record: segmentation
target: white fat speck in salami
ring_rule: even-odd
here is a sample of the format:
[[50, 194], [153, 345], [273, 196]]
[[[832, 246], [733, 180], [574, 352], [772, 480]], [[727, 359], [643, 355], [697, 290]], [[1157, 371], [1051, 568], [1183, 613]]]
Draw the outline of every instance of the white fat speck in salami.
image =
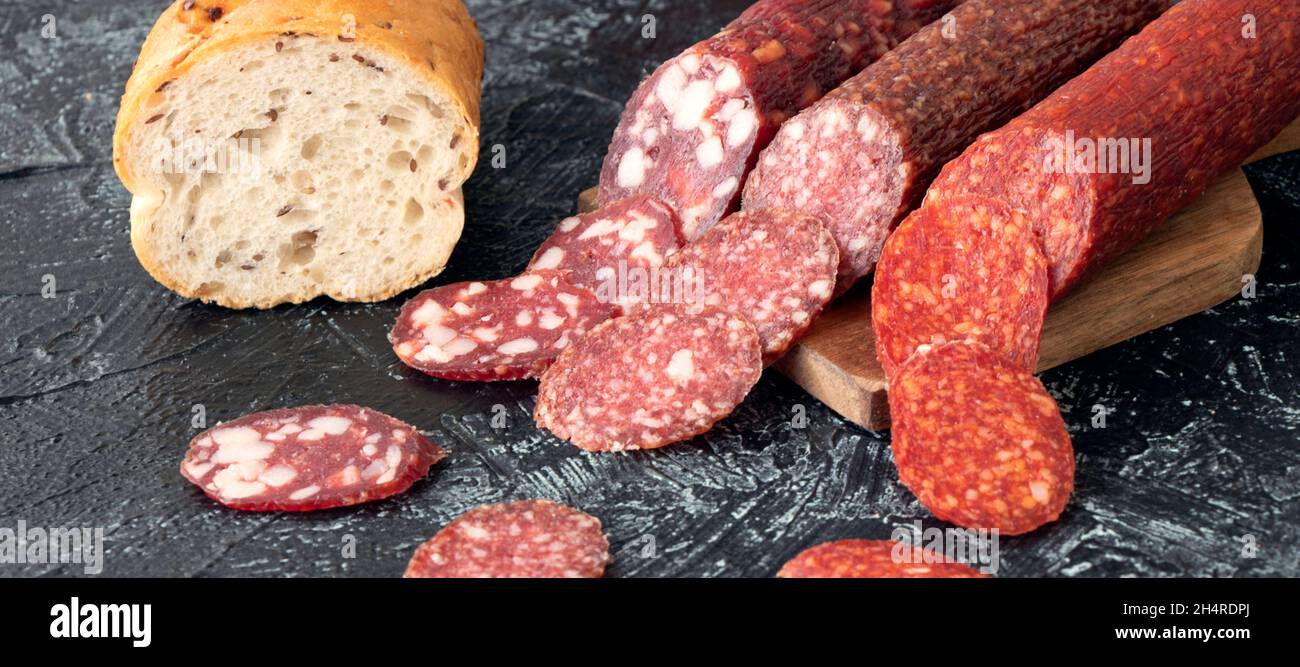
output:
[[451, 284], [422, 292], [404, 306], [390, 335], [395, 353], [407, 365], [432, 376], [450, 380], [483, 381], [520, 379], [539, 376], [567, 344], [617, 312], [617, 305], [602, 300], [595, 292], [573, 284], [565, 271], [544, 268], [499, 281]]
[[181, 474], [218, 502], [234, 509], [257, 511], [304, 511], [352, 505], [387, 497], [403, 492], [445, 456], [443, 450], [405, 423], [381, 413], [356, 405], [317, 405], [267, 411], [248, 415], [205, 431], [193, 440], [181, 467]]
[[481, 506], [471, 510], [453, 521], [416, 550], [404, 574], [405, 578], [600, 578], [609, 560], [609, 545], [598, 519], [580, 511], [546, 500], [526, 500], [508, 503]]
[[755, 210], [733, 214], [670, 259], [664, 269], [671, 274], [699, 276], [698, 289], [687, 294], [693, 307], [714, 306], [749, 320], [758, 331], [765, 361], [771, 362], [780, 356], [803, 335], [832, 297], [839, 257], [834, 238], [821, 222], [811, 216], [785, 210]]
[[702, 434], [733, 411], [761, 376], [762, 364], [758, 333], [749, 321], [716, 308], [653, 303], [632, 314], [602, 323], [564, 352], [542, 378], [534, 417], [538, 424], [587, 451], [616, 451], [657, 448]]
[[650, 272], [662, 266], [685, 243], [679, 219], [668, 206], [653, 197], [635, 196], [603, 207], [595, 211], [566, 219], [559, 224], [554, 232], [537, 250], [529, 266], [529, 270], [553, 269], [563, 271], [572, 284], [594, 291], [603, 302], [625, 305], [629, 299], [626, 290], [619, 288], [619, 275], [624, 276], [624, 283], [630, 272]]

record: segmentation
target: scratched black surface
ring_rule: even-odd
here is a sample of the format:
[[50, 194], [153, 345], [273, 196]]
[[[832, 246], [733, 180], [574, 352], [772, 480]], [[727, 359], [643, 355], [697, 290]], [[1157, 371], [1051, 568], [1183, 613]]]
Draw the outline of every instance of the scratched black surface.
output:
[[[527, 497], [552, 497], [601, 517], [613, 544], [612, 576], [771, 576], [786, 559], [815, 542], [844, 537], [880, 537], [927, 514], [898, 482], [885, 434], [873, 434], [844, 421], [772, 371], [731, 420], [696, 442], [650, 453], [587, 455], [537, 430], [529, 419], [535, 387], [529, 383], [478, 385], [436, 381], [408, 372], [392, 355], [384, 336], [405, 296], [372, 306], [317, 302], [265, 312], [232, 312], [180, 299], [153, 282], [135, 262], [127, 239], [129, 198], [112, 173], [110, 141], [118, 95], [162, 0], [0, 0], [0, 525], [103, 527], [106, 537], [105, 576], [398, 576], [414, 547], [455, 516], [480, 503]], [[1266, 216], [1265, 254], [1256, 299], [1240, 299], [1045, 374], [1070, 426], [1078, 456], [1077, 491], [1062, 521], [1027, 536], [1002, 541], [1003, 576], [1247, 576], [1300, 574], [1300, 245], [1295, 232], [1300, 203], [1300, 155], [1272, 159], [1248, 170]], [[595, 176], [623, 101], [652, 66], [726, 22], [745, 2], [594, 0], [480, 1], [470, 3], [488, 44], [482, 140], [506, 147], [507, 169], [483, 165], [466, 189], [469, 223], [449, 269], [432, 283], [512, 275]], [[204, 406], [209, 423], [274, 406], [336, 401], [367, 404], [418, 425], [450, 450], [450, 458], [407, 495], [362, 507], [302, 515], [237, 513], [211, 503], [177, 474], [195, 404]], [[0, 576], [80, 575], [80, 565], [0, 565]], [[657, 17], [657, 39], [642, 39], [640, 17], [649, 11]], [[1096, 403], [1114, 409], [1103, 429], [1089, 425]], [[45, 14], [54, 16], [57, 39], [40, 38]], [[55, 298], [41, 297], [44, 275], [56, 280]], [[806, 411], [807, 428], [790, 425], [798, 411]], [[355, 558], [342, 556], [354, 538]]]

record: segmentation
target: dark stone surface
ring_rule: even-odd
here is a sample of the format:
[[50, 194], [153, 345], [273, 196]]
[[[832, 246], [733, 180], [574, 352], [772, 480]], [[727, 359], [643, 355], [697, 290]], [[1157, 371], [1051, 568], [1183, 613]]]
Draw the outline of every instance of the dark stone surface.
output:
[[[451, 519], [479, 503], [538, 496], [566, 502], [601, 517], [614, 546], [614, 576], [771, 576], [786, 559], [814, 543], [838, 537], [887, 537], [893, 526], [929, 516], [897, 481], [885, 434], [870, 433], [845, 422], [772, 371], [734, 417], [704, 438], [657, 452], [611, 455], [584, 454], [533, 427], [531, 383], [480, 385], [440, 382], [411, 373], [394, 359], [384, 336], [406, 296], [370, 306], [321, 301], [264, 312], [234, 312], [186, 301], [157, 286], [136, 263], [127, 237], [129, 197], [112, 173], [110, 141], [118, 95], [162, 0], [2, 0], [0, 12], [0, 525], [104, 527], [107, 576], [400, 575], [413, 548]], [[1257, 299], [1234, 301], [1047, 373], [1043, 380], [1061, 403], [1078, 452], [1077, 491], [1062, 521], [1031, 535], [1003, 541], [1003, 576], [1300, 575], [1300, 242], [1294, 232], [1300, 205], [1300, 155], [1263, 162], [1247, 170], [1266, 214], [1267, 237]], [[489, 46], [482, 141], [507, 147], [508, 169], [481, 168], [467, 188], [467, 230], [448, 271], [433, 282], [500, 277], [517, 271], [583, 188], [592, 185], [623, 100], [652, 67], [739, 13], [745, 1], [485, 0], [470, 3]], [[272, 407], [334, 401], [366, 404], [416, 424], [448, 448], [451, 457], [407, 495], [361, 507], [304, 515], [237, 513], [213, 504], [178, 475], [195, 405], [204, 405], [209, 423]], [[0, 576], [81, 573], [80, 566], [0, 565]], [[639, 17], [649, 11], [658, 18], [658, 39], [641, 40]], [[1089, 426], [1095, 403], [1114, 409], [1104, 429]], [[41, 16], [55, 16], [58, 39], [40, 38]], [[55, 299], [39, 293], [46, 275], [58, 281]], [[806, 409], [808, 428], [792, 428], [791, 417]], [[1258, 549], [1255, 559], [1242, 555], [1246, 535]], [[505, 415], [505, 428], [491, 428], [494, 414]], [[351, 537], [357, 557], [342, 557]]]

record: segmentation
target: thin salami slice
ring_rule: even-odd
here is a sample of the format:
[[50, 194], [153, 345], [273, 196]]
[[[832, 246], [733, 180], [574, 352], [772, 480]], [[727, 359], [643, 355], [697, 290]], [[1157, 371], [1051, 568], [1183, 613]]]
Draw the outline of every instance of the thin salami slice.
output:
[[872, 295], [872, 316], [878, 356], [887, 378], [892, 378], [918, 347], [956, 340], [977, 340], [1031, 373], [1035, 369], [1041, 333], [1049, 304], [1047, 261], [1024, 216], [990, 200], [965, 196], [925, 207], [912, 214], [888, 240], [876, 275]]
[[417, 548], [404, 574], [405, 578], [600, 578], [609, 560], [609, 545], [598, 519], [580, 511], [546, 500], [526, 500], [508, 503], [480, 506], [457, 518], [432, 538]]
[[587, 451], [618, 451], [656, 448], [701, 435], [738, 406], [761, 375], [762, 365], [758, 334], [749, 321], [711, 307], [700, 312], [681, 304], [654, 304], [640, 311], [601, 324], [563, 352], [542, 378], [534, 416], [538, 424]]
[[1104, 55], [1167, 8], [1167, 0], [970, 0], [919, 32], [784, 125], [761, 156], [745, 187], [744, 208], [790, 208], [815, 215], [829, 225], [841, 247], [838, 287], [841, 293], [872, 270], [887, 234], [918, 203], [941, 166], [964, 150], [979, 134], [1000, 127]]
[[670, 259], [666, 267], [667, 274], [681, 277], [678, 283], [686, 287], [680, 294], [655, 293], [657, 297], [680, 297], [694, 306], [714, 306], [749, 320], [757, 329], [765, 362], [776, 360], [807, 331], [815, 318], [830, 300], [834, 290], [838, 253], [833, 237], [817, 219], [797, 212], [780, 210], [761, 210], [734, 213]]
[[819, 544], [802, 552], [785, 564], [777, 576], [783, 578], [985, 578], [989, 576], [965, 564], [945, 561], [943, 555], [927, 551], [917, 560], [913, 546], [889, 540], [870, 540], [852, 539]]
[[1055, 402], [1032, 374], [978, 343], [952, 342], [920, 352], [904, 365], [890, 387], [889, 400], [892, 423], [892, 449], [901, 480], [936, 517], [967, 528], [997, 529], [1004, 535], [1023, 534], [1058, 519], [1073, 489], [1074, 459], [1072, 445]]
[[599, 323], [614, 315], [618, 306], [602, 302], [594, 292], [571, 284], [561, 271], [540, 270], [497, 281], [456, 283], [421, 292], [404, 306], [390, 335], [395, 353], [407, 365], [434, 377], [452, 380], [479, 381], [512, 380], [539, 376], [564, 348]]
[[1238, 165], [1300, 115], [1300, 2], [1259, 3], [1255, 0], [1184, 0], [1101, 61], [1003, 128], [982, 137], [960, 157], [947, 165], [926, 196], [929, 202], [968, 192], [999, 199], [1026, 212], [1050, 260], [1052, 299], [1059, 298], [1200, 195], [1226, 171]]
[[695, 240], [738, 204], [741, 187], [756, 158], [780, 124], [958, 3], [953, 0], [760, 0], [722, 31], [665, 63], [640, 86], [627, 105], [603, 164], [600, 182], [600, 202], [611, 202], [639, 193], [658, 196], [681, 216], [687, 240]]
[[414, 427], [370, 409], [353, 405], [316, 405], [259, 412], [216, 426], [195, 437], [181, 466], [181, 474], [217, 502], [234, 509], [258, 511], [303, 511], [353, 505], [391, 496], [405, 491], [445, 455], [442, 449], [418, 433]]
[[559, 224], [551, 237], [537, 249], [528, 270], [551, 269], [564, 271], [572, 284], [592, 290], [606, 303], [626, 304], [629, 291], [618, 286], [630, 284], [630, 278], [640, 279], [647, 284], [653, 283], [652, 274], [685, 244], [681, 224], [674, 212], [659, 200], [646, 196], [637, 196], [602, 207], [595, 211], [564, 219]]

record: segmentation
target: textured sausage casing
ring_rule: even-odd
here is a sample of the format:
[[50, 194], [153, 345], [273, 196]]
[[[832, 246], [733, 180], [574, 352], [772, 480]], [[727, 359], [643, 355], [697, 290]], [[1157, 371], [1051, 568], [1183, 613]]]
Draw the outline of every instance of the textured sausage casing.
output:
[[692, 241], [715, 224], [738, 203], [741, 187], [759, 152], [769, 142], [779, 125], [957, 4], [959, 0], [760, 0], [719, 33], [665, 63], [638, 88], [626, 107], [603, 164], [600, 181], [600, 202], [607, 203], [640, 193], [659, 197], [681, 216], [687, 239]]
[[1300, 3], [1247, 0], [1184, 0], [1116, 51], [1003, 128], [982, 137], [959, 158], [947, 165], [926, 196], [927, 206], [964, 192], [986, 195], [1027, 212], [1051, 262], [1053, 298], [1065, 294], [1110, 259], [1124, 251], [1206, 190], [1224, 172], [1236, 166], [1300, 115]]
[[913, 558], [919, 550], [908, 545], [889, 540], [872, 540], [850, 539], [819, 544], [803, 551], [784, 565], [777, 576], [783, 578], [985, 578], [989, 576], [963, 563], [944, 562], [942, 555], [925, 549], [919, 562]]
[[894, 50], [782, 126], [772, 144], [764, 150], [744, 190], [744, 208], [790, 208], [820, 217], [835, 235], [841, 251], [838, 288], [841, 293], [873, 269], [887, 234], [917, 204], [942, 165], [965, 149], [980, 133], [995, 129], [1036, 103], [1159, 15], [1169, 0], [971, 0], [903, 42]]
[[1041, 334], [1049, 304], [1047, 260], [1024, 215], [981, 196], [949, 199], [941, 216], [935, 207], [924, 207], [908, 217], [888, 239], [872, 288], [872, 322], [875, 332], [877, 354], [888, 379], [923, 345], [936, 345], [955, 340], [977, 340], [1027, 371], [1035, 371]]
[[1073, 491], [1074, 459], [1071, 442], [1055, 401], [1033, 375], [980, 344], [958, 341], [920, 351], [905, 364], [891, 384], [889, 402], [893, 424], [892, 448], [900, 479], [936, 517], [963, 527], [995, 529], [1006, 535], [1025, 533], [1057, 519]]

